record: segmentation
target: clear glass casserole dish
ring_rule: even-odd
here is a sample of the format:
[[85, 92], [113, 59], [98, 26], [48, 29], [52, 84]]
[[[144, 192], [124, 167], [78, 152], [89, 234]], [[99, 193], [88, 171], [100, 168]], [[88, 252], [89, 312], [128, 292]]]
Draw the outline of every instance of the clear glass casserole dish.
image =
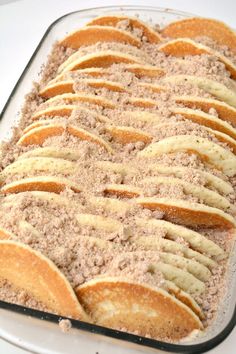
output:
[[[229, 262], [227, 280], [228, 284], [226, 296], [222, 301], [214, 325], [208, 329], [204, 335], [181, 344], [171, 344], [126, 333], [78, 321], [72, 320], [73, 329], [67, 334], [63, 334], [55, 323], [59, 322], [60, 316], [49, 314], [0, 301], [0, 337], [32, 352], [43, 353], [74, 353], [79, 349], [88, 352], [98, 352], [107, 353], [111, 351], [119, 352], [119, 345], [123, 345], [122, 352], [137, 353], [140, 349], [164, 352], [170, 352], [193, 353], [204, 352], [213, 348], [226, 338], [235, 326], [236, 320], [236, 278], [234, 274], [236, 267], [236, 253], [234, 248], [230, 257]], [[31, 90], [33, 81], [38, 81], [41, 68], [46, 61], [53, 44], [56, 40], [64, 37], [67, 33], [76, 29], [95, 17], [107, 13], [124, 13], [131, 16], [139, 15], [142, 20], [165, 25], [174, 20], [191, 16], [189, 14], [167, 9], [148, 7], [124, 6], [126, 7], [108, 7], [91, 9], [70, 13], [56, 20], [48, 29], [43, 37], [12, 92], [1, 114], [1, 122], [0, 139], [4, 140], [10, 137], [12, 127], [16, 124], [25, 95]]]

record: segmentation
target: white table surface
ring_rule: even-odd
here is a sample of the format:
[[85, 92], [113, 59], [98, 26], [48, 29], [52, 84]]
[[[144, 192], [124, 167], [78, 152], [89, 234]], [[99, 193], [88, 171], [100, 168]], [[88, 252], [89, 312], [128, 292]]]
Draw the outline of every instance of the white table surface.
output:
[[[110, 5], [145, 5], [171, 8], [189, 12], [208, 17], [213, 17], [224, 21], [233, 27], [236, 27], [236, 21], [235, 17], [236, 9], [236, 0], [196, 0], [192, 1], [188, 0], [133, 0], [100, 0], [88, 0], [87, 2], [80, 0], [20, 0], [16, 1], [6, 0], [0, 0], [0, 112], [3, 107], [17, 80], [23, 70], [31, 55], [49, 25], [57, 18], [69, 12], [86, 8]], [[235, 353], [236, 341], [236, 328], [229, 337], [219, 346], [210, 352], [213, 354], [231, 354]], [[22, 354], [26, 352], [0, 340], [0, 354]], [[123, 353], [121, 347], [120, 353]], [[80, 354], [85, 354], [80, 351]], [[85, 353], [89, 354], [95, 353]]]

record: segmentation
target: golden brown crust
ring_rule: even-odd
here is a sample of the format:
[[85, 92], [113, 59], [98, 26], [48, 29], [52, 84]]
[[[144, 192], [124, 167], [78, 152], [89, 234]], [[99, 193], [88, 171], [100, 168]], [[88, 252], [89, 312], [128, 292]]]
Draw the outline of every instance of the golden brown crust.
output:
[[67, 188], [69, 188], [75, 192], [81, 192], [82, 188], [76, 184], [65, 178], [60, 177], [46, 176], [38, 176], [40, 177], [25, 178], [5, 185], [1, 188], [0, 192], [4, 194], [17, 193], [28, 191], [42, 191], [51, 192], [59, 194]]
[[141, 42], [127, 31], [120, 30], [116, 28], [110, 28], [109, 26], [105, 26], [93, 25], [95, 26], [84, 27], [71, 33], [63, 39], [60, 43], [61, 45], [75, 49], [79, 49], [82, 46], [88, 46], [94, 44], [98, 42], [116, 42], [123, 43], [139, 47], [141, 46]]
[[156, 210], [160, 210], [164, 213], [164, 217], [166, 220], [175, 222], [180, 224], [192, 226], [215, 227], [229, 229], [234, 228], [236, 225], [234, 219], [230, 215], [223, 212], [218, 209], [210, 207], [205, 206], [201, 204], [193, 203], [189, 203], [181, 200], [174, 201], [173, 199], [169, 200], [165, 198], [139, 198], [135, 201], [144, 207], [154, 211]]
[[180, 103], [187, 107], [200, 109], [207, 113], [209, 112], [210, 108], [214, 108], [217, 112], [219, 117], [220, 118], [233, 124], [234, 125], [236, 125], [236, 109], [233, 107], [223, 102], [213, 99], [209, 99], [197, 97], [185, 96], [178, 96], [180, 97], [175, 97], [175, 99], [176, 103]]
[[175, 114], [178, 114], [189, 120], [190, 120], [199, 124], [210, 128], [221, 132], [230, 136], [234, 139], [236, 139], [236, 129], [235, 129], [229, 124], [216, 117], [204, 112], [202, 112], [199, 110], [184, 108], [176, 108], [171, 111]]
[[141, 30], [143, 34], [147, 39], [150, 43], [159, 43], [161, 40], [161, 36], [155, 31], [150, 27], [148, 26], [139, 19], [134, 17], [122, 16], [118, 15], [111, 16], [113, 15], [107, 15], [109, 16], [104, 16], [98, 17], [88, 23], [87, 26], [92, 26], [96, 25], [105, 26], [111, 26], [115, 27], [120, 21], [124, 21], [125, 20], [129, 22], [129, 24], [132, 28], [136, 28]]
[[177, 340], [188, 335], [195, 329], [202, 329], [202, 324], [196, 315], [186, 306], [165, 291], [158, 288], [155, 288], [114, 278], [101, 279], [93, 280], [77, 288], [76, 291], [79, 301], [83, 304], [84, 308], [90, 313], [94, 321], [98, 324], [118, 329], [125, 328], [129, 332], [138, 332], [139, 335], [155, 337], [162, 339], [168, 338], [172, 340]]
[[[63, 275], [51, 261], [40, 253], [35, 251], [28, 246], [14, 241], [0, 241], [0, 251], [1, 255], [0, 260], [0, 277], [7, 280], [16, 287], [27, 291], [44, 304], [57, 313], [61, 315], [88, 321], [89, 319], [79, 303], [69, 283]], [[20, 277], [18, 275], [20, 269]]]
[[196, 17], [192, 17], [194, 18], [189, 18], [173, 22], [166, 26], [162, 31], [162, 35], [167, 37], [176, 38], [195, 38], [199, 36], [205, 36], [209, 37], [213, 39], [221, 45], [226, 45], [234, 52], [236, 52], [236, 37], [235, 32], [222, 22], [212, 19]]
[[175, 56], [178, 57], [182, 57], [188, 55], [193, 55], [191, 56], [205, 54], [216, 56], [220, 62], [221, 61], [224, 64], [226, 68], [230, 73], [233, 79], [235, 79], [236, 77], [236, 67], [233, 62], [232, 62], [227, 58], [219, 53], [213, 50], [209, 47], [203, 45], [186, 38], [179, 38], [166, 43], [165, 43], [159, 47], [159, 50], [163, 52], [167, 55]]

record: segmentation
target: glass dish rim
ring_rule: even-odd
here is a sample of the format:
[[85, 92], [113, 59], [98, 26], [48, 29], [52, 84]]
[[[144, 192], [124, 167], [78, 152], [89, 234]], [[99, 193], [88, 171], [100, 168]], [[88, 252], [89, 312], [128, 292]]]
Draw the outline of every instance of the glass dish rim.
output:
[[[228, 323], [223, 330], [212, 338], [204, 342], [195, 344], [175, 344], [161, 341], [140, 336], [89, 323], [71, 319], [70, 320], [74, 329], [75, 328], [87, 332], [97, 334], [116, 339], [151, 348], [168, 352], [179, 353], [201, 353], [209, 351], [224, 341], [232, 331], [236, 325], [236, 302], [235, 304], [234, 310]], [[9, 105], [13, 96], [17, 90], [22, 80], [26, 74], [31, 64], [45, 40], [48, 34], [55, 25], [63, 19], [75, 13], [84, 13], [99, 10], [112, 10], [117, 11], [129, 9], [153, 10], [158, 12], [167, 13], [171, 13], [188, 17], [192, 16], [197, 17], [197, 16], [184, 11], [175, 10], [175, 9], [151, 6], [133, 5], [114, 5], [109, 6], [102, 6], [74, 11], [64, 14], [51, 23], [42, 37], [19, 78], [13, 88], [0, 114], [0, 122]], [[66, 317], [21, 306], [16, 304], [4, 302], [0, 300], [0, 308], [6, 310], [32, 317], [37, 319], [44, 320], [54, 323], [58, 323], [61, 319]]]

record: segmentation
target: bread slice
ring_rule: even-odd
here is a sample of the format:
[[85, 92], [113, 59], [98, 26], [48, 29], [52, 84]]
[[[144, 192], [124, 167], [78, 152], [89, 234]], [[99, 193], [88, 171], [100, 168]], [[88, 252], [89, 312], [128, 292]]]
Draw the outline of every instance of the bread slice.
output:
[[196, 76], [188, 75], [171, 75], [173, 76], [168, 76], [162, 79], [161, 82], [163, 83], [167, 83], [173, 85], [177, 85], [183, 83], [188, 83], [201, 89], [202, 89], [213, 96], [235, 108], [236, 106], [236, 93], [232, 90], [228, 88], [224, 85], [214, 80], [209, 79], [205, 77]]
[[61, 135], [66, 132], [69, 134], [82, 140], [88, 141], [97, 144], [105, 149], [108, 153], [113, 153], [111, 146], [105, 140], [94, 134], [89, 132], [82, 128], [76, 127], [78, 126], [68, 125], [67, 127], [63, 124], [57, 123], [51, 124], [46, 124], [30, 130], [21, 137], [17, 143], [19, 145], [25, 146], [34, 145], [42, 145], [48, 138]]
[[175, 115], [180, 115], [186, 119], [212, 129], [223, 133], [226, 134], [234, 139], [236, 139], [236, 129], [231, 126], [230, 124], [223, 120], [207, 113], [203, 112], [199, 110], [186, 108], [174, 108], [176, 109], [172, 109], [172, 113], [177, 114]]
[[177, 57], [181, 57], [189, 55], [197, 55], [206, 54], [214, 56], [218, 58], [218, 60], [224, 64], [226, 68], [230, 73], [232, 78], [235, 79], [236, 77], [236, 67], [233, 62], [219, 52], [216, 51], [207, 46], [204, 45], [187, 38], [177, 38], [179, 39], [172, 40], [161, 45], [158, 49], [163, 52], [167, 55], [169, 55]]
[[211, 38], [221, 45], [227, 46], [234, 52], [236, 52], [236, 36], [235, 32], [222, 22], [214, 19], [195, 17], [192, 18], [182, 19], [170, 23], [170, 24], [163, 28], [162, 35], [167, 37], [174, 38], [195, 38], [201, 36], [206, 36]]
[[88, 23], [87, 22], [87, 26], [92, 26], [96, 25], [103, 26], [109, 26], [116, 27], [117, 24], [121, 21], [126, 21], [131, 28], [140, 30], [142, 32], [143, 36], [145, 36], [148, 42], [153, 43], [158, 43], [162, 40], [160, 34], [138, 18], [137, 17], [133, 17], [122, 15], [104, 15], [106, 16], [97, 17]]
[[207, 206], [203, 204], [190, 202], [184, 200], [164, 198], [156, 198], [148, 197], [144, 198], [140, 197], [135, 200], [137, 203], [145, 208], [152, 210], [159, 210], [164, 212], [164, 218], [169, 221], [176, 222], [176, 223], [194, 227], [216, 227], [226, 229], [230, 229], [235, 227], [236, 225], [235, 219], [230, 215], [226, 213], [219, 209]]
[[83, 226], [89, 226], [95, 229], [96, 230], [101, 230], [105, 231], [109, 233], [118, 232], [123, 229], [123, 224], [120, 222], [112, 218], [106, 217], [99, 215], [80, 213], [76, 215], [76, 219], [79, 224]]
[[[70, 71], [81, 69], [98, 67], [101, 68], [105, 68], [109, 67], [113, 64], [118, 64], [122, 63], [129, 64], [145, 64], [145, 62], [139, 58], [135, 56], [129, 54], [125, 54], [118, 51], [111, 50], [107, 50], [105, 51], [101, 51], [79, 57], [79, 59], [76, 59], [66, 66], [66, 62], [62, 72], [64, 73]], [[61, 72], [60, 70], [59, 73]]]
[[201, 160], [205, 163], [212, 165], [219, 170], [221, 170], [225, 175], [230, 176], [234, 176], [236, 173], [236, 156], [230, 151], [225, 149], [217, 144], [212, 142], [207, 139], [200, 137], [192, 135], [177, 135], [179, 136], [174, 136], [163, 139], [156, 143], [153, 143], [149, 145], [143, 150], [138, 153], [139, 156], [149, 158], [165, 154], [175, 153], [181, 151], [189, 153], [194, 153], [200, 156]]
[[230, 183], [227, 182], [221, 178], [218, 177], [211, 173], [198, 169], [193, 169], [188, 167], [178, 166], [168, 166], [157, 163], [153, 164], [150, 164], [148, 167], [149, 170], [153, 172], [157, 172], [158, 174], [171, 175], [176, 176], [174, 177], [182, 178], [187, 175], [190, 171], [195, 174], [201, 177], [205, 182], [205, 187], [210, 188], [216, 189], [219, 193], [229, 195], [227, 194], [233, 193], [233, 188]]
[[204, 98], [195, 96], [189, 96], [185, 95], [187, 96], [175, 96], [174, 98], [176, 102], [182, 104], [187, 107], [200, 109], [206, 113], [208, 113], [211, 108], [214, 108], [217, 112], [219, 118], [223, 120], [233, 124], [234, 125], [236, 125], [236, 109], [228, 104], [215, 99]]
[[[100, 106], [104, 108], [115, 108], [115, 104], [111, 101], [99, 96], [80, 93], [76, 94], [70, 93], [65, 93], [67, 94], [58, 95], [53, 97], [46, 101], [46, 104], [50, 107], [57, 106], [59, 101], [59, 105], [62, 105], [62, 100], [65, 104], [74, 105], [80, 105], [81, 103], [85, 103], [92, 104]], [[34, 116], [33, 114], [33, 118], [34, 120]], [[36, 114], [37, 116], [37, 111]]]
[[142, 190], [139, 188], [134, 186], [122, 184], [106, 184], [103, 191], [105, 195], [114, 195], [123, 198], [134, 198], [139, 196], [142, 194]]
[[29, 178], [24, 178], [7, 184], [3, 186], [0, 190], [1, 193], [6, 194], [15, 193], [19, 193], [29, 191], [42, 191], [51, 192], [59, 194], [67, 188], [72, 190], [77, 193], [82, 191], [82, 187], [73, 182], [66, 178], [61, 177], [47, 176], [36, 176]]
[[214, 268], [218, 264], [214, 260], [203, 254], [190, 248], [187, 246], [172, 240], [161, 238], [155, 235], [145, 236], [139, 236], [134, 236], [128, 240], [138, 245], [142, 246], [142, 249], [147, 250], [166, 252], [173, 254], [181, 254], [185, 257], [189, 259], [194, 259], [210, 269]]
[[111, 135], [114, 140], [121, 144], [126, 144], [138, 142], [140, 141], [146, 144], [151, 142], [153, 137], [149, 134], [144, 132], [140, 129], [133, 128], [128, 126], [119, 126], [107, 125], [106, 128], [107, 132]]
[[142, 219], [136, 219], [136, 224], [143, 227], [146, 229], [151, 228], [151, 230], [156, 229], [160, 229], [164, 230], [167, 234], [167, 239], [177, 240], [179, 237], [182, 238], [190, 245], [191, 249], [195, 250], [204, 254], [218, 258], [224, 258], [224, 253], [223, 249], [219, 247], [216, 243], [210, 240], [206, 237], [197, 232], [179, 225], [163, 220], [151, 219], [146, 220]]
[[149, 177], [145, 178], [140, 182], [143, 184], [153, 184], [157, 185], [162, 184], [167, 185], [178, 186], [178, 185], [182, 186], [184, 193], [194, 196], [203, 201], [206, 205], [224, 210], [229, 210], [233, 208], [233, 207], [227, 199], [216, 192], [202, 186], [191, 183], [181, 179], [182, 178], [177, 178], [166, 176], [160, 176], [156, 177]]
[[60, 315], [71, 317], [82, 320], [90, 321], [88, 316], [83, 309], [76, 297], [73, 290], [65, 277], [50, 260], [39, 252], [24, 244], [9, 240], [0, 241], [0, 251], [1, 255], [0, 260], [0, 277], [7, 280], [15, 287], [29, 292], [33, 297], [47, 306], [54, 312]]
[[199, 319], [190, 308], [164, 290], [156, 287], [152, 287], [145, 284], [140, 284], [126, 280], [112, 277], [99, 278], [94, 279], [76, 288], [76, 293], [80, 302], [81, 302], [87, 312], [90, 313], [96, 324], [117, 329], [125, 328], [129, 332], [135, 332], [143, 336], [149, 335], [154, 338], [177, 340], [189, 334], [195, 329], [201, 330], [203, 328]]
[[108, 26], [92, 25], [94, 26], [79, 28], [81, 29], [69, 33], [64, 39], [60, 41], [60, 44], [64, 46], [69, 48], [78, 49], [82, 46], [88, 46], [94, 44], [98, 42], [118, 42], [128, 44], [134, 46], [140, 47], [141, 43], [138, 39], [128, 32], [126, 31], [115, 28], [112, 28]]
[[18, 157], [18, 160], [25, 159], [32, 157], [41, 157], [58, 158], [71, 161], [77, 161], [81, 156], [81, 150], [74, 148], [67, 148], [59, 149], [53, 146], [49, 146], [51, 147], [41, 147], [30, 150], [22, 154]]
[[29, 174], [30, 173], [35, 174], [33, 173], [41, 172], [50, 173], [67, 174], [71, 173], [72, 174], [76, 172], [76, 166], [75, 162], [70, 161], [63, 159], [58, 158], [42, 157], [31, 157], [29, 158], [16, 160], [15, 162], [9, 165], [1, 172], [0, 176], [0, 180], [3, 181], [8, 177], [23, 173]]

